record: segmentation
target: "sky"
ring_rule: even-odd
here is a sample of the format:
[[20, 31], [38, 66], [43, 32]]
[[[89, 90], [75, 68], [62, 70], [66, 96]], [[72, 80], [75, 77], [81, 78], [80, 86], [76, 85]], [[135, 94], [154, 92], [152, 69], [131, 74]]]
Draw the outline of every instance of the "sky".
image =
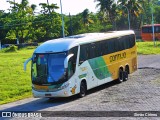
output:
[[[62, 8], [63, 14], [69, 15], [68, 14], [70, 13], [72, 15], [76, 15], [77, 13], [81, 13], [83, 10], [87, 8], [87, 10], [88, 8], [90, 12], [94, 12], [95, 13], [98, 9], [97, 10], [96, 5], [97, 3], [93, 1], [95, 0], [61, 0], [62, 2]], [[36, 4], [37, 6], [36, 12], [39, 12], [40, 11], [40, 7], [38, 8], [39, 3], [45, 3], [48, 1], [46, 0], [28, 0], [30, 5], [32, 4]], [[0, 10], [7, 10], [10, 6], [11, 5], [7, 2], [6, 1], [8, 0], [0, 0]], [[60, 0], [48, 0], [50, 5], [51, 4], [53, 3], [56, 4], [60, 7]], [[16, 0], [14, 1], [19, 3], [22, 1], [20, 0]], [[60, 13], [60, 9], [58, 9], [57, 12]], [[15, 0], [10, 0], [13, 1]]]

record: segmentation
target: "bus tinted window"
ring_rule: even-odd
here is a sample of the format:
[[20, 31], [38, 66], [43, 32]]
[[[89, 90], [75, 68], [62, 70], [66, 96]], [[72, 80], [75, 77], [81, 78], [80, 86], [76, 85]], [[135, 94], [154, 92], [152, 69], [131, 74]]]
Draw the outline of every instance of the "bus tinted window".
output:
[[77, 46], [75, 47], [74, 47], [69, 50], [69, 54], [74, 54], [73, 58], [75, 63], [77, 59], [78, 46]]
[[142, 27], [142, 32], [145, 33], [152, 33], [152, 27]]
[[96, 48], [95, 43], [91, 43], [88, 47], [89, 47], [90, 59], [95, 58], [96, 57], [96, 53], [94, 52], [96, 52]]
[[84, 62], [86, 60], [101, 56], [116, 52], [131, 48], [135, 45], [135, 36], [133, 35], [125, 35], [127, 36], [123, 36], [116, 38], [108, 39], [98, 42], [96, 42], [88, 44], [81, 45], [80, 50], [80, 63]]
[[90, 59], [90, 44], [83, 44], [85, 45], [81, 45], [80, 48], [80, 63], [84, 62], [85, 60]]
[[101, 54], [104, 55], [109, 53], [108, 49], [107, 51], [108, 47], [107, 41], [102, 41], [100, 44], [101, 50]]
[[107, 49], [108, 52], [106, 53], [111, 53], [115, 52], [115, 48], [116, 50], [115, 45], [115, 41], [112, 39], [106, 41], [107, 47], [106, 51]]
[[130, 35], [129, 38], [130, 43], [129, 41], [130, 45], [129, 43], [130, 46], [128, 47], [131, 48], [135, 45], [135, 36], [134, 35]]
[[156, 26], [155, 28], [155, 32], [158, 33], [160, 32], [160, 26]]
[[[148, 26], [150, 27], [142, 27], [142, 33], [152, 33], [153, 32], [152, 29], [153, 29], [152, 26]], [[160, 26], [154, 26], [154, 31], [155, 33], [159, 33], [160, 31]]]
[[80, 62], [82, 62], [86, 60], [86, 56], [85, 45], [81, 45], [80, 48]]

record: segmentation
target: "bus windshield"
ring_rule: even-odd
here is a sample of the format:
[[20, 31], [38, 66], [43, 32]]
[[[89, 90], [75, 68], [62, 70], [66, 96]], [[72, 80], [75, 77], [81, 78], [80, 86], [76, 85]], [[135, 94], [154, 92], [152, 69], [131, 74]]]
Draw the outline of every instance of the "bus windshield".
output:
[[62, 82], [66, 81], [65, 80], [65, 75], [64, 77], [65, 70], [64, 65], [64, 61], [67, 56], [67, 53], [65, 52], [61, 53], [47, 54], [36, 54], [33, 56], [32, 67], [32, 82], [35, 84], [42, 84], [40, 85], [47, 84], [54, 84]]

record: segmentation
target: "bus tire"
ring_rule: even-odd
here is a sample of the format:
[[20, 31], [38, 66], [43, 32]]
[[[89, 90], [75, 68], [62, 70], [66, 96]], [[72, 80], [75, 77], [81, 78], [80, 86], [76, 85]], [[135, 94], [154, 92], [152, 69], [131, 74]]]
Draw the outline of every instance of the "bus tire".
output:
[[123, 81], [127, 81], [128, 79], [128, 73], [129, 72], [125, 71], [123, 73]]
[[80, 90], [79, 97], [81, 98], [85, 96], [86, 94], [87, 89], [86, 82], [82, 81], [80, 86]]
[[123, 77], [124, 78], [123, 81], [127, 81], [128, 79], [129, 71], [129, 67], [127, 66], [126, 65]]
[[119, 69], [119, 73], [118, 82], [121, 83], [123, 82], [124, 78], [124, 73], [122, 69]]

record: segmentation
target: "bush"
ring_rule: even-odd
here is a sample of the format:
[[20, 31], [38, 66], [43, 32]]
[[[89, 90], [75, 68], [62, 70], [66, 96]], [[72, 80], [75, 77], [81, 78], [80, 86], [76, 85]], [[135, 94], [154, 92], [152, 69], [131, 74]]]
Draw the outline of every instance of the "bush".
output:
[[18, 48], [17, 46], [13, 45], [10, 46], [6, 48], [2, 49], [2, 52], [17, 52]]

